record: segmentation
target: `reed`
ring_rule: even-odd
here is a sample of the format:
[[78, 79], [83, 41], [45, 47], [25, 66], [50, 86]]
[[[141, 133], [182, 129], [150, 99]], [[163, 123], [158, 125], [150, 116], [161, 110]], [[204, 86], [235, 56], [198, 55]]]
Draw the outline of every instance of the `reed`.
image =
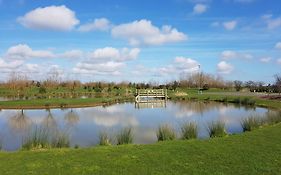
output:
[[50, 147], [49, 140], [50, 136], [50, 132], [45, 128], [41, 126], [35, 126], [31, 131], [26, 138], [24, 138], [22, 146], [22, 149], [28, 150], [35, 149], [41, 149], [48, 148]]
[[112, 145], [111, 144], [110, 138], [107, 132], [101, 132], [99, 135], [99, 145], [104, 146]]
[[225, 129], [225, 123], [220, 121], [215, 121], [217, 122], [213, 122], [209, 123], [207, 129], [208, 127], [208, 131], [209, 135], [211, 138], [216, 137], [222, 137], [227, 135], [227, 133]]
[[159, 126], [157, 131], [156, 133], [158, 141], [173, 140], [176, 138], [176, 134], [173, 128], [171, 127], [167, 124], [164, 124]]
[[196, 139], [198, 134], [198, 128], [196, 123], [194, 122], [188, 122], [190, 123], [186, 123], [182, 124], [181, 129], [181, 138], [186, 140], [191, 139]]
[[253, 115], [251, 116], [246, 118], [241, 121], [241, 125], [244, 132], [249, 131], [251, 131], [260, 127], [262, 124], [263, 123], [260, 117], [258, 116]]
[[133, 142], [133, 138], [132, 129], [131, 127], [128, 127], [121, 129], [117, 135], [116, 137], [117, 139], [117, 145], [128, 144], [134, 143]]

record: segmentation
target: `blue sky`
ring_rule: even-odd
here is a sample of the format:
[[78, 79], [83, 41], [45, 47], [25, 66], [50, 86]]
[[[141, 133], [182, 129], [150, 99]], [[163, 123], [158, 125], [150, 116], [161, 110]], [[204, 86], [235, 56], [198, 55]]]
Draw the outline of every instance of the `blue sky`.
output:
[[[132, 81], [141, 82], [146, 81], [165, 82], [201, 71], [225, 78], [227, 80], [254, 80], [269, 83], [274, 80], [273, 75], [281, 72], [281, 3], [276, 0], [149, 0], [138, 1], [126, 0], [121, 1], [105, 0], [101, 1], [85, 0], [81, 1], [53, 0], [0, 0], [0, 81], [6, 80], [12, 72], [17, 72], [32, 79], [43, 80], [57, 73], [63, 80], [79, 79], [83, 81]], [[199, 64], [201, 69], [197, 69]]]

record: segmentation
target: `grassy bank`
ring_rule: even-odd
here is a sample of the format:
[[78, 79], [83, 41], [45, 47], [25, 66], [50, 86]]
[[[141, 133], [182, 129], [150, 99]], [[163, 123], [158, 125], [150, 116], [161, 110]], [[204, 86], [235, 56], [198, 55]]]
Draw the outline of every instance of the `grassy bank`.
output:
[[66, 107], [64, 108], [83, 107], [96, 106], [100, 105], [104, 105], [117, 102], [120, 101], [125, 101], [134, 99], [131, 97], [115, 97], [105, 98], [102, 97], [98, 98], [88, 98], [84, 99], [78, 98], [69, 98], [65, 99], [61, 98], [57, 99], [39, 99], [25, 100], [5, 101], [0, 101], [0, 109], [31, 109], [50, 108], [61, 108]]
[[237, 101], [242, 101], [246, 99], [246, 100], [254, 102], [254, 105], [257, 106], [271, 108], [280, 109], [281, 107], [281, 101], [279, 100], [274, 100], [264, 99], [254, 93], [238, 93], [234, 91], [225, 91], [217, 89], [211, 89], [207, 91], [205, 91], [201, 94], [199, 94], [197, 89], [181, 89], [177, 91], [179, 92], [170, 92], [169, 96], [174, 100], [196, 100], [211, 101], [215, 101], [233, 103], [237, 103]]
[[150, 145], [136, 145], [110, 146], [82, 149], [58, 149], [35, 151], [21, 151], [13, 153], [0, 152], [0, 174], [75, 174], [281, 174], [281, 139], [280, 135], [281, 131], [281, 124], [278, 124], [242, 134], [234, 135], [224, 138], [216, 138], [208, 140], [173, 141], [161, 142]]

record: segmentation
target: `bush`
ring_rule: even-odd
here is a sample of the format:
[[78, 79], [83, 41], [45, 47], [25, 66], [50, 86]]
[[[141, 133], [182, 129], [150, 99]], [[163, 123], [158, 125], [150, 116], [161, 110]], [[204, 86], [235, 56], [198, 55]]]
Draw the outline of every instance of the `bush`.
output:
[[184, 139], [195, 139], [197, 138], [198, 130], [196, 123], [191, 122], [189, 123], [184, 123], [181, 127], [181, 134], [182, 134], [181, 138]]
[[221, 122], [222, 121], [218, 121], [216, 122], [212, 122], [208, 124], [208, 131], [209, 135], [211, 138], [214, 137], [222, 137], [227, 135], [225, 128], [225, 123]]
[[160, 125], [158, 129], [156, 134], [157, 136], [158, 141], [173, 140], [177, 137], [176, 136], [175, 131], [167, 124], [163, 124], [165, 125]]

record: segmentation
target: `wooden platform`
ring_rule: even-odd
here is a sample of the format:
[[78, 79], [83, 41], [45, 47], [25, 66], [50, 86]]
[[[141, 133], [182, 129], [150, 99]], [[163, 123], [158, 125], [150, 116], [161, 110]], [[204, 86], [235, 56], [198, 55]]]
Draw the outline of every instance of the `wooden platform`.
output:
[[168, 96], [167, 95], [167, 89], [137, 89], [136, 91], [135, 98], [135, 102], [140, 103], [144, 102], [146, 103], [152, 100], [152, 101], [156, 99], [158, 99], [167, 100]]

